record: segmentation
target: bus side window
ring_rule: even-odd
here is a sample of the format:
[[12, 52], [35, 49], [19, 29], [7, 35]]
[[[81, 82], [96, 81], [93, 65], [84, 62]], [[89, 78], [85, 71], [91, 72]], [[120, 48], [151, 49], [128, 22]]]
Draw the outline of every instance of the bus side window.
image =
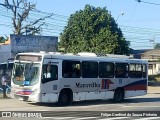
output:
[[83, 61], [82, 64], [82, 77], [85, 78], [97, 78], [98, 76], [98, 62], [88, 61]]
[[143, 74], [142, 72], [143, 76], [142, 74], [143, 78], [146, 78], [147, 76], [147, 65], [144, 64], [142, 67], [143, 69]]
[[130, 78], [142, 78], [142, 65], [140, 64], [131, 64], [129, 65], [130, 67], [129, 68]]
[[53, 65], [49, 64], [50, 65], [43, 65], [43, 69], [42, 67], [43, 71], [42, 78], [42, 83], [44, 83], [55, 80], [58, 80], [58, 66], [57, 65]]
[[116, 67], [115, 74], [116, 78], [127, 78], [128, 76], [128, 64], [124, 63], [116, 63]]
[[80, 61], [73, 61], [67, 60], [63, 60], [62, 65], [62, 74], [63, 78], [80, 78], [81, 74], [79, 73], [81, 73], [80, 68], [81, 70], [80, 66], [81, 67]]
[[114, 76], [114, 63], [108, 62], [100, 62], [99, 65], [99, 77], [102, 78], [113, 78]]

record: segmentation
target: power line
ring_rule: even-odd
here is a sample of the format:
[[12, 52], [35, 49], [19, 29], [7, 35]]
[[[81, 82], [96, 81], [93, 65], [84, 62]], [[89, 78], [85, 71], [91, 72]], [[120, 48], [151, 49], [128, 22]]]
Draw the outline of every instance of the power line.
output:
[[135, 0], [140, 3], [140, 2], [149, 4], [154, 5], [160, 5], [160, 4], [156, 3], [148, 2], [140, 0]]
[[[53, 13], [43, 12], [39, 10], [35, 9], [30, 11], [33, 11], [31, 12], [41, 13], [46, 15], [50, 15], [53, 14], [53, 15], [58, 17], [65, 18], [66, 18], [67, 20], [68, 16], [61, 15]], [[16, 8], [25, 10], [26, 9], [21, 7], [15, 6], [10, 4], [9, 6], [11, 7], [16, 7]], [[0, 5], [4, 6], [8, 6], [9, 5], [7, 5], [0, 3]], [[37, 14], [36, 13], [36, 15], [37, 15]]]
[[[45, 26], [42, 27], [43, 31], [44, 34], [44, 30], [46, 30], [45, 33], [48, 32], [49, 34], [49, 32], [53, 34], [54, 33], [58, 34], [59, 36], [59, 32], [60, 34], [63, 30], [65, 25], [66, 25], [67, 19], [66, 20], [59, 15], [55, 14], [53, 14], [57, 16], [55, 17], [56, 16], [52, 16], [56, 18], [52, 18], [49, 20], [45, 20]], [[1, 12], [0, 10], [0, 15], [6, 18], [8, 18], [8, 20], [12, 18], [11, 12], [7, 11], [5, 11], [4, 8]], [[31, 15], [31, 19], [28, 20], [30, 21], [26, 20], [24, 22], [25, 24], [32, 23], [32, 20], [34, 20], [34, 17], [36, 21], [37, 17], [38, 14], [36, 14], [32, 12], [31, 11], [30, 17]], [[13, 26], [9, 25], [5, 22], [1, 22], [1, 23], [5, 23], [6, 24], [2, 24], [1, 27], [3, 26], [6, 27], [4, 26], [11, 28], [13, 28]], [[39, 24], [43, 23], [43, 21], [41, 21], [37, 24]], [[43, 15], [42, 13], [41, 17]], [[36, 19], [35, 17], [36, 15]], [[57, 17], [58, 16], [60, 17]]]
[[[63, 30], [65, 26], [67, 23], [69, 17], [68, 16], [64, 16], [56, 14], [44, 12], [36, 10], [37, 11], [33, 10], [35, 11], [32, 10], [29, 16], [30, 17], [32, 17], [24, 22], [33, 22], [30, 20], [36, 20], [38, 16], [39, 17], [44, 17], [44, 15], [49, 15], [53, 14], [51, 18], [47, 18], [46, 21], [45, 19], [46, 25], [42, 27], [42, 34], [47, 35], [55, 35], [59, 36], [59, 35]], [[143, 28], [130, 26], [120, 25], [122, 31], [127, 41], [130, 41], [131, 46], [133, 46], [142, 47], [142, 44], [144, 48], [145, 47], [150, 47], [152, 46], [148, 46], [147, 43], [150, 44], [149, 40], [151, 39], [149, 38], [150, 39], [146, 38], [146, 37], [151, 36], [154, 32], [157, 36], [158, 33], [160, 36], [160, 30], [156, 29], [147, 28]], [[5, 11], [3, 8], [1, 12], [0, 10], [1, 17], [2, 16], [8, 19], [10, 18], [10, 19], [12, 18], [11, 11]], [[13, 26], [6, 24], [6, 22], [0, 22], [5, 24], [0, 25], [3, 26], [7, 26], [5, 27], [13, 28]], [[127, 37], [127, 35], [129, 36], [133, 36], [131, 37]], [[22, 9], [24, 8], [20, 8], [18, 9]], [[144, 42], [146, 44], [143, 44]], [[141, 41], [138, 41], [139, 40]]]
[[137, 7], [137, 2], [133, 12], [131, 17], [130, 20], [131, 20], [135, 12]]

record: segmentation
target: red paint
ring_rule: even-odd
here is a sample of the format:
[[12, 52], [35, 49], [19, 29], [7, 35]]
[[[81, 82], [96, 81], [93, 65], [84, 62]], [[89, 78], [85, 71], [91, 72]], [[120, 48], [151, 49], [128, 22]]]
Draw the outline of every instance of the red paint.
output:
[[147, 86], [145, 85], [134, 85], [132, 86], [124, 87], [125, 90], [147, 90]]
[[20, 92], [16, 92], [16, 94], [25, 95], [31, 95], [33, 93], [29, 91], [18, 91]]

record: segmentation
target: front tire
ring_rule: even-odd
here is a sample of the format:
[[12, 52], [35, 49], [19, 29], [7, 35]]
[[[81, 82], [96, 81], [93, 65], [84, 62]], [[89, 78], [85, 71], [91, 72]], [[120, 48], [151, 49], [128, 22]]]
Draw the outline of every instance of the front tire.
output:
[[58, 103], [59, 106], [65, 106], [70, 105], [71, 101], [70, 99], [70, 95], [68, 94], [66, 93], [68, 92], [62, 91], [59, 96]]
[[114, 102], [119, 103], [119, 102], [123, 102], [124, 98], [124, 90], [120, 89], [116, 89], [115, 93], [114, 94], [114, 99], [113, 97]]

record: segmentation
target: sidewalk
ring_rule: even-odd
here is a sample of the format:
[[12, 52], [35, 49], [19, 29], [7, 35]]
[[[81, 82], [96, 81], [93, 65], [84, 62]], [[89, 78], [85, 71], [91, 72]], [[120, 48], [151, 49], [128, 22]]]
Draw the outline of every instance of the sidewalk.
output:
[[[3, 99], [3, 91], [0, 90], [0, 99]], [[10, 97], [10, 91], [7, 91], [7, 96]]]
[[148, 86], [148, 91], [157, 91], [155, 92], [160, 93], [160, 86]]

